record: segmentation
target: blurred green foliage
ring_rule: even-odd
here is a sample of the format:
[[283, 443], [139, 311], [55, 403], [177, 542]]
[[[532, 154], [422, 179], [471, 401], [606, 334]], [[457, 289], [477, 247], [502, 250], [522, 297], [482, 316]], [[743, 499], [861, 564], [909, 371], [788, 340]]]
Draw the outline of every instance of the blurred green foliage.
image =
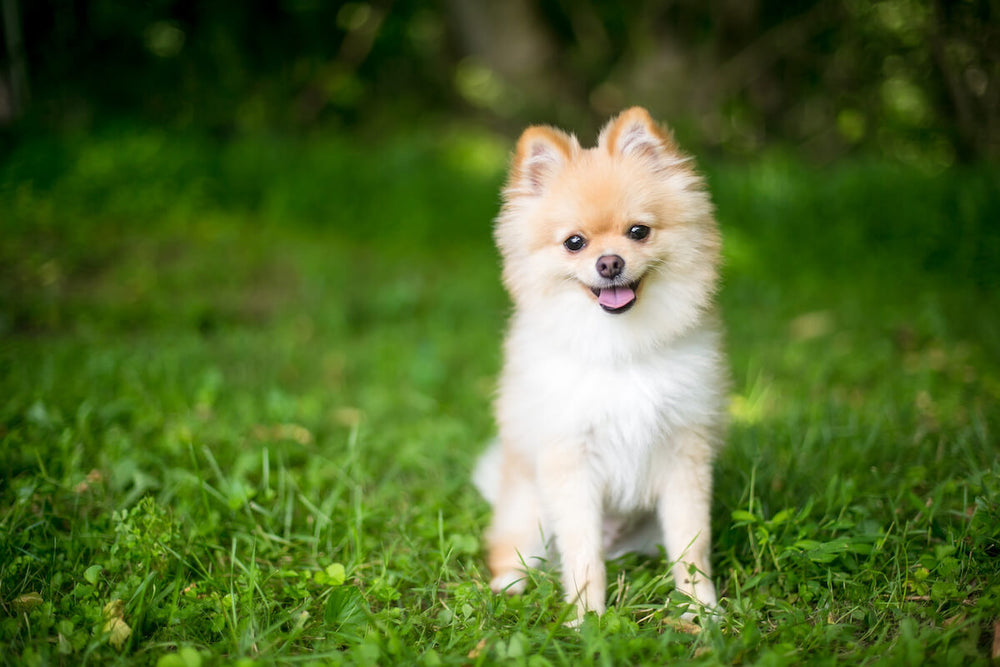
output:
[[511, 131], [527, 122], [555, 122], [588, 135], [605, 118], [628, 104], [643, 104], [671, 122], [687, 143], [745, 155], [768, 145], [783, 144], [823, 159], [855, 152], [874, 153], [938, 170], [958, 160], [997, 157], [1000, 145], [1000, 18], [991, 0], [711, 0], [646, 0], [630, 3], [566, 0], [338, 2], [311, 0], [255, 0], [235, 4], [166, 0], [124, 4], [113, 0], [34, 0], [20, 3], [24, 48], [33, 101], [30, 116], [51, 125], [88, 128], [108, 114], [138, 116], [177, 128], [205, 128], [222, 133], [326, 127], [409, 127], [423, 125], [430, 116], [473, 115]]
[[395, 135], [378, 144], [333, 133], [279, 139], [259, 134], [222, 139], [145, 127], [116, 126], [56, 139], [38, 136], [17, 146], [0, 165], [0, 650], [10, 664], [205, 665], [374, 664], [828, 664], [850, 655], [867, 664], [984, 663], [1000, 608], [1000, 470], [995, 434], [1000, 426], [1000, 198], [993, 166], [956, 166], [936, 176], [911, 167], [848, 160], [824, 169], [771, 155], [748, 166], [709, 162], [706, 171], [724, 234], [725, 282], [719, 296], [733, 373], [730, 434], [718, 463], [713, 518], [716, 579], [725, 603], [718, 622], [693, 635], [666, 604], [674, 589], [663, 558], [627, 557], [610, 565], [609, 613], [569, 630], [556, 577], [536, 571], [526, 596], [493, 596], [479, 541], [489, 510], [467, 478], [492, 430], [490, 407], [507, 304], [489, 231], [509, 144], [484, 131]]

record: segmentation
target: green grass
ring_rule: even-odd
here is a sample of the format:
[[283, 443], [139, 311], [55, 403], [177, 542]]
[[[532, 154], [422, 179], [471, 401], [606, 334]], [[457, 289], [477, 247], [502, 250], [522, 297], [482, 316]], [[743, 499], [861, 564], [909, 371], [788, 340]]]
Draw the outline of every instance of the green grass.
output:
[[554, 575], [537, 572], [526, 596], [508, 599], [489, 594], [480, 540], [489, 511], [467, 480], [476, 455], [491, 435], [490, 403], [506, 311], [489, 230], [508, 145], [472, 131], [368, 143], [334, 137], [214, 140], [124, 128], [89, 137], [24, 138], [0, 162], [0, 661], [16, 664], [598, 664], [988, 664], [1000, 607], [1000, 203], [995, 167], [967, 168], [931, 175], [881, 164], [849, 163], [819, 169], [775, 157], [744, 165], [718, 164], [708, 170], [727, 242], [723, 306], [734, 378], [730, 440], [717, 465], [714, 564], [724, 612], [699, 632], [676, 622], [665, 560], [630, 556], [610, 566], [609, 612], [571, 631]]

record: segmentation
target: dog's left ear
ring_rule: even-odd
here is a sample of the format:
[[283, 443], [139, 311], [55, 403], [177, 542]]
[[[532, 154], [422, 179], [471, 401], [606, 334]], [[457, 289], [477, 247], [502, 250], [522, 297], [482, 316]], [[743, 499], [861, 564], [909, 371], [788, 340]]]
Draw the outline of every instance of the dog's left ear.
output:
[[506, 191], [509, 196], [538, 196], [546, 191], [551, 182], [581, 148], [575, 137], [555, 128], [546, 126], [533, 126], [526, 129], [519, 139], [511, 167]]
[[647, 111], [640, 107], [633, 107], [623, 112], [607, 124], [600, 133], [598, 144], [613, 154], [629, 155], [646, 159], [658, 167], [667, 167], [677, 163], [679, 158], [675, 144], [669, 134], [653, 120]]

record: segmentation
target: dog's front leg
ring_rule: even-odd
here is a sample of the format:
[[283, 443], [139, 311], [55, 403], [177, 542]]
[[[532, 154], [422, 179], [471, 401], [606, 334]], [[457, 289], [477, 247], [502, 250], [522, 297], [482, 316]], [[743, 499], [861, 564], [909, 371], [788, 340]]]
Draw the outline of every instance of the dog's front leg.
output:
[[539, 561], [544, 559], [545, 551], [536, 481], [531, 464], [513, 447], [505, 447], [500, 458], [500, 481], [491, 526], [487, 532], [488, 550], [488, 561], [492, 576], [490, 587], [495, 592], [518, 594], [525, 590], [528, 578], [524, 570], [526, 566], [537, 566]]
[[711, 535], [710, 518], [712, 479], [712, 452], [710, 442], [704, 437], [694, 431], [681, 434], [662, 483], [658, 507], [668, 558], [674, 563], [673, 573], [677, 590], [685, 594], [704, 607], [711, 609], [717, 604], [716, 590], [711, 580]]
[[605, 609], [606, 574], [603, 551], [602, 524], [602, 496], [584, 457], [583, 448], [575, 443], [558, 443], [540, 454], [538, 461], [538, 479], [548, 524], [553, 532], [561, 562], [563, 587], [567, 601], [576, 605], [578, 623], [588, 610], [602, 614]]

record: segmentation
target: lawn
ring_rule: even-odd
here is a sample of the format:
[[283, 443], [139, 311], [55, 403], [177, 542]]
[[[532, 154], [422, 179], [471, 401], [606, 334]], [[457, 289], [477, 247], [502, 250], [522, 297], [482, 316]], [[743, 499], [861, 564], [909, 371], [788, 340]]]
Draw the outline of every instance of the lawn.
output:
[[524, 597], [495, 597], [488, 590], [481, 540], [489, 510], [467, 480], [475, 458], [492, 434], [490, 406], [507, 306], [489, 233], [510, 143], [474, 129], [372, 139], [333, 136], [213, 138], [122, 126], [83, 136], [21, 138], [0, 154], [0, 661], [24, 665], [511, 664], [995, 664], [1000, 613], [1000, 169], [962, 166], [939, 172], [858, 160], [820, 167], [773, 154], [746, 164], [712, 160], [706, 168], [726, 241], [722, 304], [733, 376], [731, 432], [717, 466], [713, 524], [720, 617], [699, 627], [677, 621], [665, 559], [628, 556], [609, 567], [609, 612], [570, 630], [554, 575], [539, 571]]

